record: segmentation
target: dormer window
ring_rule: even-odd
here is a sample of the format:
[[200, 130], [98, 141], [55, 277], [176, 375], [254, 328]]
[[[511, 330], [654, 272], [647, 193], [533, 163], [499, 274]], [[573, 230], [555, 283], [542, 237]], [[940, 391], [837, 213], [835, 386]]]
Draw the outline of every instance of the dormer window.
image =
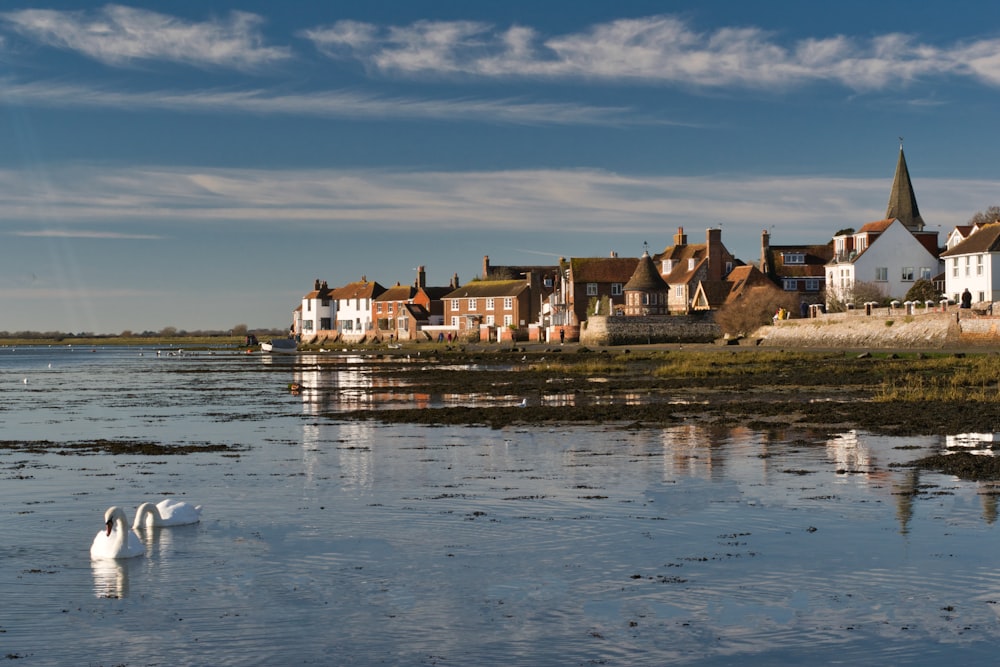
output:
[[692, 270], [695, 268], [696, 262], [695, 258], [689, 258], [688, 263], [688, 270]]
[[783, 260], [784, 264], [789, 265], [796, 264], [800, 265], [805, 263], [805, 253], [782, 253]]
[[670, 273], [673, 269], [674, 263], [672, 259], [665, 259], [662, 264], [663, 268], [662, 273], [666, 274]]

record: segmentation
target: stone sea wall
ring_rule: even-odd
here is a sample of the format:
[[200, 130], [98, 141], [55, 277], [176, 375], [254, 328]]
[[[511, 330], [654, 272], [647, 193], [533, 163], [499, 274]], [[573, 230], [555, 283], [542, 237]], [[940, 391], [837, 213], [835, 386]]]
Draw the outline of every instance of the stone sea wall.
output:
[[862, 311], [822, 315], [816, 318], [783, 320], [773, 325], [760, 328], [750, 339], [762, 346], [884, 348], [939, 348], [958, 345], [979, 345], [1000, 344], [1000, 319], [960, 310], [921, 312], [909, 316], [900, 310], [880, 309], [869, 316]]
[[704, 315], [674, 315], [635, 317], [609, 316], [591, 316], [580, 331], [580, 343], [588, 346], [629, 345], [657, 343], [710, 343], [721, 337], [721, 330], [708, 313]]

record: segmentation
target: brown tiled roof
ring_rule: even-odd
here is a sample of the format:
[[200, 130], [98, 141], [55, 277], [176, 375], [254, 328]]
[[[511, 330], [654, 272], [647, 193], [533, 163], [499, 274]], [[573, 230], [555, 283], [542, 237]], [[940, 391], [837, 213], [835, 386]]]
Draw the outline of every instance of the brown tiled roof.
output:
[[[772, 275], [784, 277], [822, 277], [825, 273], [825, 265], [832, 259], [834, 254], [832, 241], [824, 245], [797, 246], [791, 245], [769, 246], [770, 256], [768, 262], [769, 266], [773, 267]], [[800, 264], [784, 264], [784, 254], [804, 254], [804, 262]]]
[[354, 282], [333, 290], [330, 295], [332, 299], [351, 299], [360, 298], [364, 299], [368, 298], [372, 298], [384, 292], [385, 288], [375, 282], [359, 281]]
[[663, 291], [669, 289], [669, 287], [657, 270], [653, 263], [652, 259], [648, 254], [644, 254], [639, 260], [632, 276], [624, 286], [622, 290], [629, 291]]
[[640, 260], [635, 258], [600, 257], [598, 258], [570, 258], [570, 264], [574, 282], [581, 283], [585, 282], [600, 283], [625, 283], [631, 278]]
[[855, 234], [866, 233], [882, 233], [894, 222], [896, 218], [889, 218], [883, 220], [875, 221], [867, 223], [858, 230]]
[[450, 292], [442, 297], [443, 299], [458, 298], [476, 298], [516, 296], [529, 287], [525, 280], [509, 280], [491, 281], [481, 280], [471, 282]]
[[984, 226], [949, 250], [946, 251], [940, 255], [944, 257], [977, 253], [996, 252], [1000, 251], [1000, 223], [993, 223]]
[[386, 302], [390, 301], [394, 302], [401, 301], [405, 302], [412, 298], [416, 292], [416, 288], [412, 286], [405, 286], [397, 285], [387, 289], [373, 300], [381, 302]]

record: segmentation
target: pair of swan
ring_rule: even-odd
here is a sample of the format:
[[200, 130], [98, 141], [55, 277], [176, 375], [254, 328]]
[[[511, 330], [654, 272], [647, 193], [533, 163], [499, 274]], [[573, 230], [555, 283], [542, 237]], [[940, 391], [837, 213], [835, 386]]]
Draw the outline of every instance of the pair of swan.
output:
[[130, 558], [142, 555], [146, 549], [135, 531], [148, 527], [169, 526], [190, 524], [199, 522], [202, 508], [186, 502], [166, 499], [156, 504], [146, 502], [139, 506], [131, 529], [129, 528], [125, 512], [119, 507], [115, 506], [108, 509], [105, 514], [105, 528], [95, 536], [90, 552], [92, 559], [119, 559]]

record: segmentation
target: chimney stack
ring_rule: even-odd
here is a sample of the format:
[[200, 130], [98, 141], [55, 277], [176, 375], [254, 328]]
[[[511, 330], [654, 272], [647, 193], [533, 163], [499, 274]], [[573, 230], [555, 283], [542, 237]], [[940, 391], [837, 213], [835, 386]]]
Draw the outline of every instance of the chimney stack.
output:
[[709, 228], [706, 233], [706, 241], [708, 261], [708, 279], [712, 281], [718, 281], [722, 279], [723, 270], [721, 233], [722, 229], [713, 229]]

